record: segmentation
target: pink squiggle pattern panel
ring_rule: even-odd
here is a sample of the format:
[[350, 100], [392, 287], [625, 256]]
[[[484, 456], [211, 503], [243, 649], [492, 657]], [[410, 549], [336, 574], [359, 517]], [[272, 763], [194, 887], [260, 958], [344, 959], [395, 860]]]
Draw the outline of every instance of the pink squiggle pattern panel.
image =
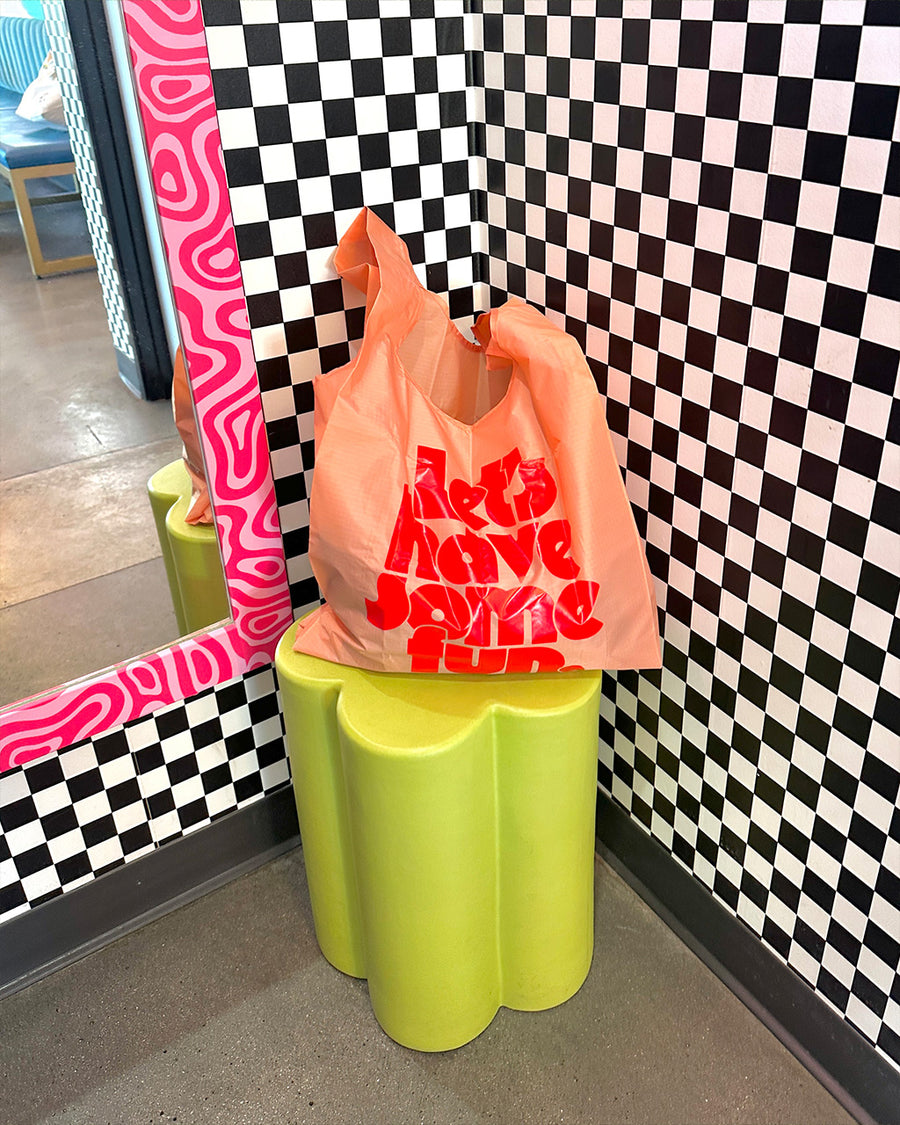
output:
[[38, 759], [272, 661], [278, 639], [291, 620], [290, 601], [256, 373], [226, 181], [199, 0], [123, 0], [139, 100], [211, 490], [213, 495], [233, 621], [220, 628], [20, 704], [0, 715], [0, 771]]

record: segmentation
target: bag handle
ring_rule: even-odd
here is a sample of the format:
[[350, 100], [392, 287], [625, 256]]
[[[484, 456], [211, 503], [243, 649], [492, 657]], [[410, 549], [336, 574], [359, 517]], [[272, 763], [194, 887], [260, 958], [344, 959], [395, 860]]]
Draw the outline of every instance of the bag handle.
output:
[[382, 335], [387, 336], [398, 345], [414, 326], [423, 302], [423, 290], [412, 266], [406, 243], [370, 209], [363, 208], [339, 242], [334, 258], [334, 266], [341, 278], [366, 295], [365, 334], [364, 340]]

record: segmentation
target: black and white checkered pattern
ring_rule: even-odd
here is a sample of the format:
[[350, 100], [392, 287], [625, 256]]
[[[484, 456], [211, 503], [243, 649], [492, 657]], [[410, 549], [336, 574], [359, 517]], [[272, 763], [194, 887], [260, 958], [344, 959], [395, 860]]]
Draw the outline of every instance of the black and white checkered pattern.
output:
[[183, 836], [289, 782], [281, 714], [271, 665], [107, 733], [5, 774], [0, 785], [0, 921], [5, 921], [142, 855], [175, 838]]
[[364, 324], [358, 295], [345, 292], [330, 263], [336, 242], [363, 205], [369, 206], [405, 238], [421, 281], [447, 297], [452, 317], [471, 320], [477, 297], [470, 149], [466, 38], [470, 28], [460, 0], [302, 0], [298, 2], [205, 0], [203, 10], [227, 175], [259, 376], [293, 603], [298, 612], [319, 599], [308, 561], [308, 500], [314, 456], [312, 378], [347, 361]]
[[116, 350], [133, 363], [135, 359], [130, 324], [126, 310], [114, 252], [111, 242], [102, 192], [99, 183], [92, 142], [79, 91], [79, 82], [63, 0], [43, 0], [46, 30], [60, 83], [69, 135], [91, 242], [110, 330]]
[[664, 670], [605, 676], [600, 774], [602, 785], [728, 907], [888, 1057], [900, 1063], [900, 719], [900, 577], [900, 402], [896, 396], [900, 327], [900, 158], [897, 118], [900, 36], [896, 6], [807, 0], [631, 0], [627, 3], [486, 3], [483, 7], [487, 211], [492, 305], [513, 294], [536, 303], [582, 342], [608, 404], [609, 423], [656, 581], [664, 633]]

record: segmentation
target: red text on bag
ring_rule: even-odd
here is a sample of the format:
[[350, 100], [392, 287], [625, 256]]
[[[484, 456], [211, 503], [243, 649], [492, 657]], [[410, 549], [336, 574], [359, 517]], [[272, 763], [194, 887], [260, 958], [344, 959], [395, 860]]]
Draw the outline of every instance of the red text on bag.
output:
[[[542, 457], [523, 461], [518, 448], [483, 467], [475, 484], [458, 478], [446, 482], [446, 452], [427, 446], [418, 446], [414, 487], [405, 485], [382, 573], [377, 578], [377, 598], [366, 601], [368, 622], [386, 631], [408, 622], [413, 631], [407, 646], [413, 672], [521, 672], [562, 670], [565, 657], [550, 645], [560, 637], [578, 641], [596, 635], [604, 623], [592, 615], [599, 592], [599, 583], [578, 577], [581, 568], [571, 555], [572, 531], [568, 519], [545, 519], [557, 499], [558, 488]], [[565, 582], [556, 597], [532, 584], [521, 584], [537, 561], [552, 576]], [[444, 531], [443, 539], [430, 524], [436, 521], [452, 521], [463, 526]], [[408, 591], [410, 571], [423, 583]], [[503, 566], [511, 573], [501, 578]]]

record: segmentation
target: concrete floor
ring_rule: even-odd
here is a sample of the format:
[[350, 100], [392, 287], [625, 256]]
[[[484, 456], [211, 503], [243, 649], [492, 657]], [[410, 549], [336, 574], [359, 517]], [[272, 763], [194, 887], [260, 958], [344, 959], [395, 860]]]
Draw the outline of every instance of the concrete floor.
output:
[[[169, 401], [148, 403], [138, 400], [120, 380], [96, 270], [35, 280], [31, 273], [15, 211], [0, 212], [0, 562], [0, 706], [171, 642], [178, 634], [146, 491], [149, 473], [181, 455]], [[37, 207], [46, 253], [77, 252], [77, 203]]]
[[605, 864], [596, 863], [596, 949], [589, 978], [575, 998], [542, 1014], [501, 1010], [484, 1034], [458, 1051], [423, 1055], [398, 1046], [382, 1032], [372, 1016], [365, 983], [338, 973], [321, 957], [315, 941], [300, 849], [0, 1002], [0, 1077], [5, 1125], [150, 1125], [176, 1121], [185, 1125], [542, 1125], [556, 1121], [592, 1125], [848, 1125], [853, 1120], [765, 1028]]

